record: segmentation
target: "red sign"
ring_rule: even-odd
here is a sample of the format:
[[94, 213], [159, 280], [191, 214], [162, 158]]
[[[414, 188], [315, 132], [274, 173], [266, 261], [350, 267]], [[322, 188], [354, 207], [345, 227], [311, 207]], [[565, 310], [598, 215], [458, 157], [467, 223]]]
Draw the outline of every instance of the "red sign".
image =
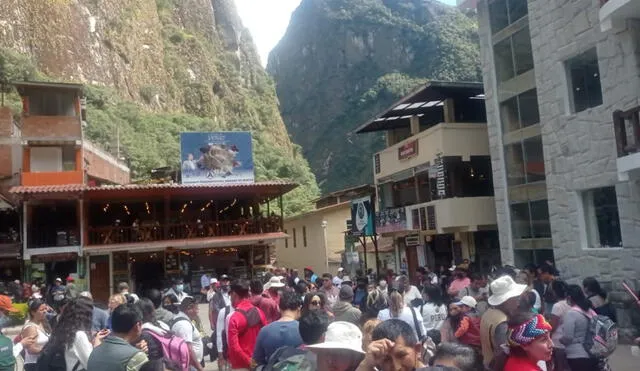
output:
[[405, 160], [412, 157], [416, 156], [418, 153], [418, 140], [413, 140], [415, 141], [411, 141], [404, 144], [398, 148], [398, 159], [401, 160]]

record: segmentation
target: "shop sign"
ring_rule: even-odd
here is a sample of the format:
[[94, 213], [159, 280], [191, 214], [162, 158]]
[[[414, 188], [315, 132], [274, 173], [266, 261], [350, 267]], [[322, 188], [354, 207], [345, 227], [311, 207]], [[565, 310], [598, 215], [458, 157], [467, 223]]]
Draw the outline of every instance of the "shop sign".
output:
[[376, 233], [385, 233], [401, 231], [407, 230], [407, 226], [406, 209], [403, 207], [399, 208], [392, 208], [386, 209], [376, 213]]
[[405, 246], [410, 247], [416, 246], [420, 245], [420, 240], [419, 235], [411, 235], [405, 237]]
[[417, 140], [413, 140], [406, 143], [402, 145], [398, 148], [398, 159], [401, 160], [405, 160], [413, 157], [417, 155], [418, 153], [418, 142]]
[[375, 229], [375, 213], [374, 206], [372, 202], [371, 196], [355, 199], [351, 201], [351, 223], [352, 227], [351, 231], [353, 236], [374, 236], [376, 232]]
[[442, 153], [438, 153], [434, 162], [436, 182], [437, 196], [443, 199], [446, 195], [445, 169], [444, 162], [442, 157]]

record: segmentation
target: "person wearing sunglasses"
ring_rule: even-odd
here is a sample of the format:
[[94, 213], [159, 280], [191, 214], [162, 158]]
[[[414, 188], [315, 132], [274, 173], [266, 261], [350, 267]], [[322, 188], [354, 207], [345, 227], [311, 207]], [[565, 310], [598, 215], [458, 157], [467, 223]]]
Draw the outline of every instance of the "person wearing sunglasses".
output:
[[324, 294], [320, 292], [313, 292], [311, 293], [307, 293], [304, 298], [303, 302], [302, 311], [303, 314], [310, 311], [316, 310], [320, 310], [326, 313], [330, 320], [333, 320], [334, 315], [331, 311], [327, 310], [327, 303], [326, 298]]

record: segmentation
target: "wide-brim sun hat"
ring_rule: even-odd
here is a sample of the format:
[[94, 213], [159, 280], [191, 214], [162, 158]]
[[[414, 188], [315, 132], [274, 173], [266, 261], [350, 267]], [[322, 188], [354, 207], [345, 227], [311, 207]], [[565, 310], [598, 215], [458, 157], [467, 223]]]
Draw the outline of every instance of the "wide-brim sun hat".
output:
[[518, 297], [524, 293], [528, 285], [518, 284], [509, 276], [502, 276], [493, 281], [490, 286], [492, 294], [488, 299], [489, 305], [493, 306], [497, 306], [502, 304], [511, 298]]
[[365, 354], [362, 348], [362, 342], [363, 336], [361, 330], [355, 325], [351, 323], [343, 321], [337, 321], [330, 324], [327, 329], [325, 336], [325, 341], [322, 343], [310, 345], [306, 347], [312, 350], [317, 349], [324, 349], [349, 350], [361, 354]]
[[264, 289], [267, 290], [271, 288], [280, 288], [285, 286], [285, 285], [278, 276], [273, 276], [275, 277], [271, 277], [269, 281], [264, 285]]

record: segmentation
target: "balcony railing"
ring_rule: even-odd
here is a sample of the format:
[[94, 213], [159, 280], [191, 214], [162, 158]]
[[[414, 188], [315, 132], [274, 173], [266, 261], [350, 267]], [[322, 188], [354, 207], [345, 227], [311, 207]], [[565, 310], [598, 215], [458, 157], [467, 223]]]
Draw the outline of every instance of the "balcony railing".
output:
[[77, 229], [73, 229], [57, 228], [47, 229], [33, 228], [31, 233], [29, 235], [27, 240], [29, 248], [42, 248], [55, 247], [76, 246], [80, 244], [79, 234]]
[[[615, 111], [613, 115], [613, 121], [618, 157], [622, 157], [637, 153], [640, 149], [640, 107], [636, 107], [626, 111]], [[626, 131], [629, 127], [630, 132]], [[629, 139], [631, 139], [631, 143], [629, 143]]]
[[89, 227], [89, 245], [103, 245], [118, 244], [141, 243], [168, 240], [177, 240], [252, 235], [259, 234], [281, 232], [281, 219], [276, 217], [262, 219], [191, 223], [163, 224], [158, 223], [148, 224], [143, 223], [139, 226], [133, 226]]

